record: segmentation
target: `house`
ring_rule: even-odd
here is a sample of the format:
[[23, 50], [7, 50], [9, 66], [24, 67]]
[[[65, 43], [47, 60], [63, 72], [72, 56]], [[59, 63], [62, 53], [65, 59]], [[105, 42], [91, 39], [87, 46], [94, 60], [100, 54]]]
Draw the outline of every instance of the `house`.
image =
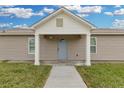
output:
[[42, 20], [36, 23], [31, 27], [27, 29], [21, 28], [23, 29], [14, 29], [2, 31], [0, 33], [0, 60], [34, 60], [34, 64], [36, 65], [40, 65], [40, 61], [45, 62], [58, 62], [62, 61], [68, 62], [66, 61], [72, 62], [83, 63], [88, 66], [92, 65], [91, 64], [91, 61], [99, 61], [97, 62], [103, 61], [107, 62], [112, 60], [115, 61], [124, 61], [124, 29], [99, 29], [94, 26], [94, 25], [83, 19], [78, 16], [75, 15], [68, 10], [64, 8], [61, 8], [56, 11]]

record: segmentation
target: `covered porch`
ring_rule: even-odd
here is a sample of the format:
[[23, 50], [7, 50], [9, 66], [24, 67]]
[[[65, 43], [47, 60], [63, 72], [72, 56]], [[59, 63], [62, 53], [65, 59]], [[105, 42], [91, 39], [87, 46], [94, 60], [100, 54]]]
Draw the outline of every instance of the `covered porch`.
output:
[[[43, 60], [48, 59], [50, 61], [51, 59], [51, 61], [55, 60], [59, 62], [62, 61], [66, 61], [64, 62], [71, 61], [75, 61], [75, 62], [80, 60], [81, 62], [85, 61], [85, 65], [88, 66], [92, 65], [91, 64], [90, 59], [90, 36], [89, 32], [88, 34], [44, 34], [39, 33], [35, 34], [35, 60], [34, 64], [36, 65], [40, 65], [40, 60]], [[43, 46], [44, 45], [42, 44], [46, 44], [46, 45]], [[45, 47], [43, 49], [42, 46]], [[45, 56], [46, 55], [48, 56]]]

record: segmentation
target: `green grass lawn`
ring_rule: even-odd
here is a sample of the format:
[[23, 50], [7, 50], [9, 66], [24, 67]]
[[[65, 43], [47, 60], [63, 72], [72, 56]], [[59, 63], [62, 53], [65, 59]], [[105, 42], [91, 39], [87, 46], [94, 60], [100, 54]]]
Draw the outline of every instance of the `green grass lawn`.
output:
[[3, 88], [28, 88], [43, 87], [49, 75], [51, 68], [51, 66], [42, 66], [44, 65], [36, 66], [32, 65], [34, 64], [24, 63], [0, 63], [0, 87]]
[[99, 88], [99, 87], [104, 88], [124, 88], [124, 64], [92, 64], [92, 66], [90, 67], [80, 66], [76, 66], [76, 68], [87, 85], [88, 87]]

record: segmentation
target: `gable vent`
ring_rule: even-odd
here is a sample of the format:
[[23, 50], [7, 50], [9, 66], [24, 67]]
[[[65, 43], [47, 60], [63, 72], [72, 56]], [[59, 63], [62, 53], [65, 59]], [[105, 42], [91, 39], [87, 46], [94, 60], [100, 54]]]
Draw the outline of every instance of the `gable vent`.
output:
[[56, 18], [56, 27], [63, 27], [63, 18]]

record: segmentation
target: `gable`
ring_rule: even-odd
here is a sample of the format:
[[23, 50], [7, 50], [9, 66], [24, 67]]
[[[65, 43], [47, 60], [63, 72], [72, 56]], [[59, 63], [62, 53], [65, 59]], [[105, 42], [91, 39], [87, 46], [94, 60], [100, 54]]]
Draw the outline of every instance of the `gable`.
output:
[[54, 12], [48, 16], [36, 23], [32, 25], [32, 28], [34, 28], [38, 26], [40, 24], [47, 20], [48, 20], [54, 16], [62, 12], [66, 12], [65, 13], [70, 15], [83, 22], [89, 26], [93, 28], [97, 28], [95, 26], [86, 20], [70, 12], [71, 11], [63, 7], [59, 9]]
[[[77, 34], [84, 33], [88, 33], [94, 26], [91, 25], [93, 24], [90, 24], [86, 21], [79, 18], [73, 14], [63, 9], [61, 9], [56, 12], [52, 14], [46, 18], [44, 19], [40, 22], [39, 22], [33, 26], [36, 30], [36, 32], [44, 34], [47, 33], [45, 34], [55, 33], [62, 34], [63, 32], [67, 33], [70, 32], [74, 33], [73, 32], [76, 34], [77, 32]], [[63, 24], [60, 24], [64, 27], [57, 27], [56, 24], [56, 19], [63, 19]]]

